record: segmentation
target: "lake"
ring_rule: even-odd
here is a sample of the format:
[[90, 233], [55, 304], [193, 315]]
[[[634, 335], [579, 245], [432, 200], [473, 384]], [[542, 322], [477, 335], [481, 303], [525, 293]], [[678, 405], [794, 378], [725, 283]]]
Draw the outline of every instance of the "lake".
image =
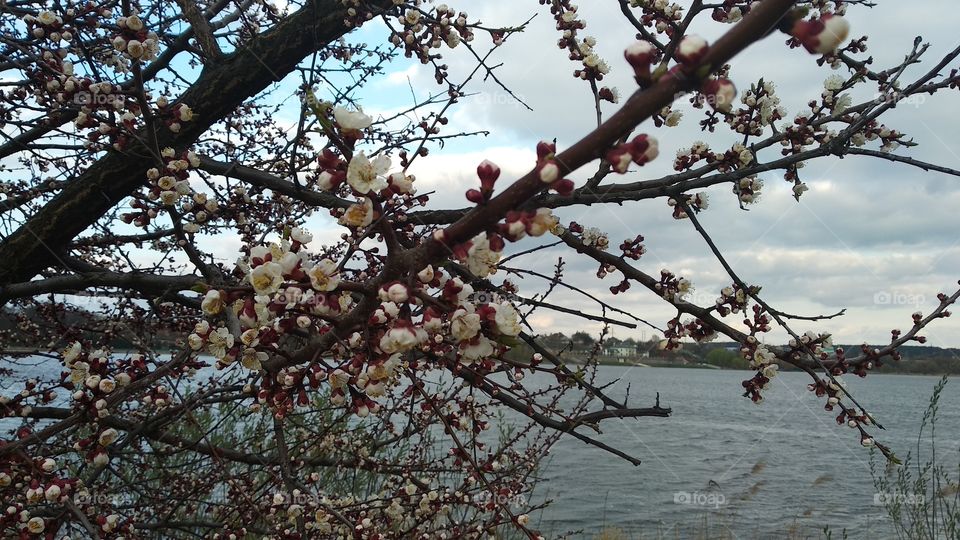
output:
[[[570, 437], [562, 437], [550, 454], [531, 502], [554, 500], [548, 508], [531, 516], [531, 523], [550, 539], [571, 531], [574, 538], [593, 538], [604, 529], [622, 532], [608, 538], [786, 538], [820, 538], [825, 525], [840, 539], [845, 528], [850, 538], [888, 538], [894, 535], [883, 507], [875, 503], [875, 490], [870, 473], [870, 452], [861, 446], [855, 430], [835, 424], [835, 414], [822, 410], [823, 401], [805, 390], [810, 377], [801, 373], [784, 373], [777, 377], [760, 406], [741, 396], [741, 382], [750, 372], [695, 369], [600, 366], [596, 382], [598, 386], [619, 379], [607, 393], [620, 400], [630, 384], [630, 406], [650, 407], [659, 391], [662, 406], [673, 408], [673, 417], [603, 421], [599, 439], [644, 460], [638, 467]], [[888, 428], [871, 432], [903, 458], [916, 447], [919, 426], [938, 376], [872, 375], [864, 379], [845, 377], [852, 393]], [[942, 395], [937, 425], [938, 456], [956, 472], [960, 437], [960, 383], [950, 382]], [[37, 358], [18, 369], [20, 376], [50, 375], [51, 361]], [[523, 383], [531, 389], [548, 382], [547, 376], [527, 376]], [[0, 428], [10, 429], [11, 419], [0, 421]], [[882, 471], [883, 460], [879, 453], [877, 462]]]
[[[661, 406], [673, 408], [673, 417], [603, 421], [601, 439], [644, 460], [637, 467], [566, 436], [554, 448], [533, 500], [554, 499], [554, 504], [538, 515], [540, 528], [551, 538], [569, 530], [583, 530], [589, 538], [604, 528], [617, 529], [627, 538], [688, 537], [782, 538], [791, 533], [816, 539], [827, 525], [838, 539], [845, 528], [850, 538], [886, 538], [895, 536], [882, 505], [875, 505], [875, 491], [870, 472], [870, 454], [853, 429], [835, 424], [835, 414], [822, 410], [823, 401], [805, 389], [810, 377], [801, 373], [784, 373], [776, 378], [762, 405], [741, 397], [740, 383], [749, 372], [696, 369], [620, 367], [599, 367], [598, 384], [621, 379], [608, 393], [620, 399], [630, 383], [631, 406], [652, 406], [656, 390], [661, 393]], [[939, 376], [873, 375], [864, 379], [845, 377], [852, 393], [888, 429], [871, 431], [878, 440], [891, 447], [901, 459], [916, 449], [918, 428]], [[938, 456], [956, 472], [960, 434], [960, 384], [950, 381], [942, 394], [936, 427]], [[883, 459], [877, 451], [879, 470], [883, 469]]]

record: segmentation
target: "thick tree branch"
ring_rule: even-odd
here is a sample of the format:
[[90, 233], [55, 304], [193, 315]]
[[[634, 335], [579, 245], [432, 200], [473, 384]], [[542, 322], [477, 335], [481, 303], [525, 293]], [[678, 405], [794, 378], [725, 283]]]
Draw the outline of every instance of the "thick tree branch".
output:
[[[305, 6], [215, 65], [204, 69], [197, 80], [178, 101], [195, 108], [195, 119], [185, 123], [178, 134], [163, 129], [157, 136], [158, 146], [182, 150], [193, 144], [200, 135], [242, 103], [289, 74], [305, 56], [335, 40], [348, 31], [343, 22], [346, 15], [345, 7], [337, 0], [320, 0]], [[0, 244], [0, 259], [6, 262], [0, 270], [0, 283], [26, 280], [56, 261], [55, 253], [93, 223], [103, 214], [144, 183], [146, 170], [154, 165], [149, 152], [142, 144], [136, 143], [124, 154], [112, 152], [72, 180], [67, 187]], [[372, 4], [384, 9], [392, 3], [385, 0], [378, 0]]]

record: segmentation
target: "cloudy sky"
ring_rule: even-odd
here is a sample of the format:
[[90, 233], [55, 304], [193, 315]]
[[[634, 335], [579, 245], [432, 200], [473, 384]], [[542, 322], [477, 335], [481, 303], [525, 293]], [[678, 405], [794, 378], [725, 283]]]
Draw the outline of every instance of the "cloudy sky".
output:
[[[709, 190], [712, 205], [700, 218], [737, 271], [749, 283], [761, 285], [767, 301], [785, 311], [805, 315], [832, 313], [846, 307], [847, 316], [825, 323], [796, 323], [795, 330], [831, 331], [838, 343], [887, 342], [891, 328], [908, 329], [912, 312], [933, 309], [938, 291], [953, 293], [960, 275], [958, 235], [960, 179], [861, 156], [850, 156], [842, 160], [831, 156], [808, 164], [801, 176], [811, 189], [798, 204], [779, 173], [766, 173], [762, 200], [747, 212], [740, 210], [728, 185]], [[490, 136], [455, 142], [415, 164], [420, 191], [435, 191], [433, 207], [465, 207], [463, 192], [477, 183], [474, 171], [480, 161], [487, 158], [502, 166], [501, 185], [529, 170], [534, 163], [537, 140], [557, 138], [560, 150], [570, 145], [595, 126], [592, 99], [587, 85], [571, 76], [575, 65], [554, 44], [558, 36], [548, 11], [536, 3], [499, 0], [455, 5], [489, 26], [516, 25], [536, 14], [525, 33], [513, 36], [494, 56], [498, 77], [534, 109], [529, 112], [490, 81], [471, 87], [476, 94], [453, 111], [447, 131], [490, 130]], [[650, 274], [666, 268], [691, 279], [697, 288], [693, 299], [708, 304], [729, 281], [688, 221], [674, 221], [664, 200], [626, 203], [621, 207], [571, 207], [560, 212], [563, 223], [572, 220], [607, 231], [613, 245], [642, 233], [649, 251], [637, 265]], [[953, 17], [930, 15], [952, 13], [955, 6], [947, 0], [881, 3], [873, 9], [852, 8], [848, 15], [854, 36], [869, 35], [869, 53], [880, 70], [900, 62], [918, 34], [932, 44], [923, 65], [907, 70], [905, 81], [928, 69], [957, 44]], [[761, 77], [775, 83], [790, 119], [823, 90], [823, 81], [834, 72], [800, 49], [788, 50], [780, 33], [754, 46], [734, 62], [731, 77], [742, 89]], [[896, 152], [960, 169], [955, 93], [912, 100], [884, 117], [885, 124], [911, 136], [920, 146]], [[614, 299], [607, 289], [619, 279], [596, 280], [594, 264], [566, 249], [558, 248], [515, 262], [548, 274], [559, 257], [564, 257], [568, 281], [662, 326], [674, 314], [666, 305], [638, 286]], [[635, 87], [621, 52], [635, 37], [613, 0], [582, 2], [581, 12], [588, 25], [585, 34], [598, 37], [597, 50], [613, 69], [606, 83], [627, 96]], [[437, 90], [431, 67], [403, 61], [394, 64], [389, 75], [368, 85], [361, 98], [367, 113], [386, 114], [409, 106], [412, 92], [421, 97]], [[661, 158], [636, 172], [611, 180], [628, 182], [657, 177], [672, 171], [672, 156], [698, 139], [718, 150], [734, 143], [728, 134], [700, 134], [697, 116], [684, 100], [685, 119], [677, 128], [640, 127], [660, 139]], [[543, 310], [535, 320], [543, 331], [600, 330], [600, 325]], [[957, 318], [942, 321], [926, 333], [933, 346], [960, 346]], [[446, 56], [455, 80], [473, 68], [473, 58], [463, 49]], [[729, 27], [703, 16], [690, 31], [712, 40]], [[552, 302], [597, 311], [572, 293], [557, 291], [550, 297]], [[382, 39], [382, 28], [372, 24], [352, 36], [357, 42]], [[322, 237], [341, 233], [329, 219], [310, 224]], [[613, 329], [616, 337], [651, 337], [651, 329]], [[525, 293], [542, 290], [543, 284], [528, 279], [520, 283]], [[872, 98], [874, 88], [854, 92], [854, 101]], [[780, 154], [776, 147], [760, 157], [773, 160]], [[529, 239], [519, 245], [522, 250], [537, 245]], [[477, 46], [488, 47], [488, 39], [478, 36]], [[605, 103], [605, 116], [618, 106]], [[592, 168], [573, 177], [581, 182]]]

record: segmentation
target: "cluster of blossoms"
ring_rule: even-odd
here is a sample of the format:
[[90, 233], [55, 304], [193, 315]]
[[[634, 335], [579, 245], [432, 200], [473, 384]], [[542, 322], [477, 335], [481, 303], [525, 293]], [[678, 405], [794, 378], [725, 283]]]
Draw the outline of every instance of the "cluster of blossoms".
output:
[[[341, 225], [357, 230], [363, 229], [371, 224], [375, 218], [376, 211], [374, 198], [387, 198], [386, 203], [412, 205], [416, 198], [415, 177], [402, 171], [390, 173], [392, 161], [387, 154], [379, 154], [371, 158], [363, 151], [357, 152], [347, 161], [331, 149], [324, 149], [317, 159], [317, 173], [308, 180], [324, 191], [353, 195], [358, 201], [345, 209], [335, 208], [330, 211]], [[342, 140], [351, 146], [363, 137], [363, 132], [372, 125], [374, 119], [360, 111], [352, 111], [345, 108], [322, 106], [329, 109]], [[390, 196], [399, 196], [402, 202], [391, 200]]]
[[24, 15], [21, 19], [26, 26], [28, 32], [33, 38], [49, 40], [56, 47], [62, 42], [69, 44], [77, 34], [79, 30], [92, 30], [100, 27], [100, 18], [106, 19], [112, 16], [110, 9], [89, 4], [75, 4], [62, 11], [62, 15], [52, 10], [42, 10], [35, 15], [29, 14]]
[[754, 155], [751, 149], [740, 143], [735, 143], [731, 148], [722, 154], [716, 153], [711, 156], [707, 156], [707, 160], [715, 165], [717, 171], [723, 173], [742, 169], [751, 164], [754, 160]]
[[[132, 382], [140, 379], [151, 372], [143, 354], [135, 353], [121, 359], [111, 358], [111, 351], [103, 348], [88, 350], [79, 342], [73, 342], [62, 353], [65, 370], [61, 378], [61, 385], [71, 393], [74, 408], [86, 411], [92, 415], [102, 419], [109, 414], [108, 401], [114, 392], [127, 386]], [[204, 365], [199, 361], [186, 361], [179, 368], [181, 372], [190, 373]], [[166, 390], [160, 390], [161, 395]]]
[[[829, 372], [829, 378], [825, 380], [818, 379], [813, 383], [808, 385], [808, 389], [820, 397], [826, 396], [825, 410], [830, 411], [837, 406], [841, 407], [842, 411], [850, 412], [841, 402], [844, 393], [845, 383], [841, 378], [843, 374], [847, 373], [851, 366], [847, 363], [844, 350], [838, 347], [834, 349], [832, 339], [829, 334], [819, 334], [811, 331], [807, 331], [797, 339], [791, 339], [788, 343], [791, 353], [795, 359], [811, 354], [821, 362], [828, 361], [830, 355], [823, 349], [828, 348], [833, 349], [836, 360]], [[872, 362], [869, 362], [863, 369], [872, 369]], [[865, 371], [859, 376], [866, 376]]]
[[667, 269], [662, 269], [660, 273], [660, 279], [654, 286], [655, 290], [669, 303], [673, 303], [685, 301], [685, 297], [692, 293], [694, 289], [692, 282], [685, 278], [678, 277]]
[[749, 293], [737, 285], [734, 285], [723, 288], [719, 297], [715, 300], [715, 304], [718, 314], [724, 317], [732, 313], [735, 314], [746, 311], [747, 305], [750, 298]]
[[127, 139], [118, 126], [123, 125], [130, 126], [141, 113], [140, 107], [135, 95], [118, 85], [76, 72], [74, 63], [69, 60], [69, 48], [40, 51], [42, 64], [26, 70], [30, 84], [13, 89], [10, 93], [11, 98], [27, 100], [30, 91], [37, 102], [52, 109], [77, 109], [74, 125], [79, 129], [89, 129], [84, 145], [89, 149], [100, 148], [99, 140], [106, 136], [114, 149], [121, 150], [126, 147]]
[[171, 132], [179, 133], [183, 123], [192, 121], [195, 116], [190, 106], [183, 103], [176, 103], [171, 105], [165, 97], [161, 96], [156, 101], [156, 109], [154, 112], [154, 117], [163, 122]]
[[[611, 71], [608, 63], [599, 56], [595, 49], [597, 42], [596, 38], [592, 36], [585, 36], [581, 39], [578, 34], [586, 28], [586, 22], [578, 17], [578, 6], [567, 0], [548, 2], [541, 0], [541, 4], [550, 4], [550, 11], [556, 23], [556, 29], [562, 34], [556, 45], [568, 51], [570, 60], [581, 64], [573, 72], [573, 77], [596, 84], [601, 81]], [[619, 93], [616, 88], [602, 87], [597, 90], [599, 99], [615, 103], [619, 102]]]
[[472, 240], [454, 247], [454, 257], [465, 264], [468, 270], [477, 277], [484, 278], [492, 274], [496, 273], [498, 264], [501, 258], [505, 243], [502, 236], [494, 233], [480, 232]]
[[[213, 328], [208, 321], [204, 320], [196, 324], [194, 329], [187, 339], [188, 346], [195, 351], [204, 351], [216, 358], [218, 367], [224, 367], [236, 360], [237, 352], [234, 348], [236, 340], [226, 327]], [[222, 311], [220, 291], [212, 290], [207, 293], [203, 300], [204, 314], [216, 314]], [[243, 354], [243, 366], [254, 371], [259, 370], [260, 365], [256, 349], [250, 354]]]
[[[340, 346], [334, 347], [334, 356], [343, 361], [314, 363], [306, 367], [284, 367], [270, 373], [256, 393], [258, 401], [282, 415], [294, 406], [308, 403], [307, 391], [329, 381], [333, 404], [350, 403], [353, 411], [363, 417], [380, 408], [374, 399], [383, 396], [407, 362], [407, 354], [417, 350], [440, 357], [453, 353], [465, 365], [480, 363], [484, 369], [492, 369], [492, 358], [506, 349], [499, 341], [517, 336], [521, 332], [519, 312], [507, 301], [475, 301], [474, 289], [463, 280], [428, 266], [416, 274], [415, 283], [395, 281], [383, 285], [378, 292], [380, 304], [366, 322], [367, 331], [354, 333]], [[308, 232], [294, 228], [288, 241], [251, 248], [249, 255], [237, 265], [250, 289], [208, 290], [201, 304], [205, 315], [212, 319], [237, 316], [240, 336], [233, 335], [227, 327], [201, 320], [187, 340], [192, 350], [211, 353], [223, 369], [239, 359], [246, 369], [261, 371], [282, 338], [289, 335], [323, 335], [331, 329], [328, 323], [345, 313], [355, 301], [349, 292], [342, 290], [341, 269], [330, 259], [315, 260], [302, 248], [312, 240]], [[499, 234], [483, 232], [470, 241], [452, 248], [467, 270], [481, 278], [494, 273], [504, 242]], [[516, 220], [504, 226], [510, 229], [521, 223], [524, 230], [511, 232], [515, 239], [525, 234], [540, 236], [556, 226], [556, 218], [548, 212], [519, 213]], [[427, 300], [430, 289], [438, 295]]]
[[761, 191], [763, 186], [763, 181], [756, 177], [747, 177], [734, 182], [732, 191], [737, 196], [740, 203], [747, 205], [757, 203], [762, 195]]
[[[610, 70], [609, 65], [601, 58], [597, 54], [594, 49], [597, 43], [596, 38], [589, 36], [585, 36], [582, 41], [577, 44], [577, 48], [582, 58], [583, 68], [575, 71], [574, 75], [579, 78], [585, 80], [602, 80], [604, 75], [608, 74]], [[615, 90], [611, 88], [610, 92], [615, 96]], [[616, 103], [616, 98], [610, 100]]]
[[[33, 459], [16, 457], [8, 461], [0, 470], [0, 490], [19, 492], [23, 499], [5, 501], [6, 507], [0, 518], [0, 526], [21, 531], [21, 538], [28, 538], [32, 535], [42, 536], [49, 524], [45, 506], [73, 503], [78, 511], [89, 517], [102, 533], [115, 535], [132, 534], [134, 530], [132, 520], [123, 518], [116, 513], [102, 514], [90, 503], [89, 493], [78, 478], [66, 476], [66, 469], [50, 457]], [[108, 436], [108, 429], [100, 437]]]
[[[333, 347], [330, 358], [304, 366], [276, 366], [271, 360], [283, 339], [330, 333], [330, 323], [347, 313], [356, 301], [367, 273], [346, 272], [359, 278], [361, 282], [345, 282], [343, 269], [331, 259], [311, 256], [303, 248], [313, 240], [306, 230], [295, 228], [279, 243], [249, 248], [249, 255], [239, 261], [235, 272], [247, 286], [207, 291], [200, 305], [208, 320], [200, 321], [186, 340], [191, 350], [212, 354], [222, 370], [237, 361], [246, 369], [266, 373], [259, 388], [244, 390], [257, 398], [253, 408], [265, 405], [281, 416], [294, 407], [309, 404], [309, 391], [328, 381], [333, 404], [348, 404], [355, 413], [363, 417], [380, 409], [375, 399], [384, 396], [401, 371], [421, 365], [409, 359], [415, 351], [438, 358], [454, 355], [462, 364], [492, 370], [496, 356], [507, 349], [503, 342], [520, 334], [520, 315], [509, 302], [476, 300], [473, 289], [465, 280], [428, 265], [411, 280], [389, 282], [378, 290], [380, 304], [367, 319], [365, 332], [356, 332]], [[320, 168], [314, 183], [327, 189], [360, 197], [360, 202], [339, 213], [340, 223], [350, 228], [367, 227], [382, 206], [413, 195], [412, 177], [402, 173], [389, 174], [390, 160], [385, 154], [369, 157], [363, 152], [354, 152], [348, 162], [329, 149], [317, 159]], [[481, 279], [495, 273], [506, 241], [560, 231], [557, 220], [548, 209], [510, 212], [504, 223], [450, 248], [465, 270]], [[342, 142], [352, 147], [373, 121], [361, 112], [331, 106], [322, 114], [329, 114]], [[538, 172], [540, 180], [559, 192], [570, 192], [574, 183], [560, 177], [553, 143], [538, 144]], [[484, 162], [478, 168], [481, 187], [468, 193], [469, 198], [482, 205], [492, 195], [500, 170], [494, 163]]]
[[664, 332], [665, 339], [660, 341], [658, 347], [662, 350], [676, 350], [682, 347], [682, 339], [687, 338], [693, 339], [696, 343], [705, 343], [713, 341], [719, 337], [719, 333], [706, 322], [699, 319], [695, 319], [682, 323], [678, 318], [674, 318], [667, 322], [667, 327]]
[[[653, 66], [659, 63], [662, 57], [661, 51], [652, 43], [642, 39], [626, 48], [623, 55], [634, 71], [635, 80], [641, 88], [649, 87], [662, 72], [659, 67], [655, 72]], [[699, 92], [691, 100], [695, 107], [700, 108], [707, 104], [722, 115], [729, 115], [737, 95], [736, 86], [721, 73], [704, 81]], [[688, 35], [679, 40], [674, 56], [678, 63], [666, 73], [666, 77], [674, 77], [694, 72], [709, 52], [710, 48], [706, 40], [696, 35]], [[671, 123], [670, 116], [664, 116], [664, 123]], [[679, 121], [678, 117], [671, 122], [675, 125]]]
[[[98, 141], [106, 137], [113, 148], [121, 151], [131, 142], [128, 133], [134, 131], [137, 120], [143, 111], [135, 93], [120, 85], [81, 73], [77, 73], [73, 62], [68, 60], [70, 48], [42, 51], [42, 65], [28, 70], [35, 99], [39, 102], [51, 107], [77, 108], [75, 126], [81, 129], [90, 129], [85, 146], [90, 149], [99, 148]], [[93, 29], [99, 26], [97, 18], [104, 13], [93, 9], [89, 5], [81, 8], [65, 10], [67, 14], [80, 25]], [[23, 87], [14, 92], [25, 99], [27, 87]], [[43, 12], [36, 20], [47, 19], [50, 12]], [[143, 24], [134, 16], [131, 23], [135, 26]], [[143, 94], [149, 100], [149, 91]], [[159, 116], [166, 120], [161, 110]], [[172, 120], [166, 124], [173, 124]]]
[[743, 0], [724, 0], [720, 6], [715, 7], [711, 15], [714, 21], [731, 24], [738, 22], [743, 18], [745, 11], [749, 11], [749, 7], [741, 8], [740, 4], [746, 6]]
[[475, 36], [468, 23], [468, 15], [464, 12], [458, 13], [445, 4], [441, 4], [431, 13], [424, 12], [418, 6], [406, 6], [404, 12], [398, 16], [398, 22], [403, 26], [402, 30], [394, 32], [391, 36], [391, 42], [398, 47], [404, 47], [407, 58], [415, 56], [424, 64], [429, 63], [433, 57], [429, 51], [439, 49], [444, 45], [454, 50], [461, 42], [472, 42]]
[[785, 117], [787, 112], [780, 104], [780, 99], [775, 92], [776, 88], [773, 82], [761, 79], [758, 83], [754, 84], [742, 95], [741, 100], [744, 107], [739, 109], [733, 114], [727, 117], [727, 122], [737, 133], [758, 136], [763, 134], [764, 128]]
[[16, 500], [5, 501], [6, 509], [0, 516], [0, 525], [6, 529], [20, 530], [21, 537], [28, 538], [32, 535], [41, 535], [46, 528], [46, 522], [42, 516], [34, 516], [27, 506], [39, 505], [45, 503], [57, 504], [69, 497], [78, 480], [61, 478], [57, 473], [60, 467], [56, 460], [52, 458], [29, 459], [25, 456], [18, 456], [0, 466], [0, 491], [15, 490], [24, 497], [23, 502]]
[[798, 154], [804, 151], [808, 147], [814, 144], [817, 139], [817, 128], [811, 125], [811, 117], [803, 113], [799, 113], [794, 119], [792, 123], [787, 123], [782, 126], [782, 137], [780, 143], [782, 147], [781, 154], [785, 156]]
[[741, 348], [741, 352], [749, 362], [751, 368], [758, 371], [752, 378], [742, 382], [745, 397], [749, 397], [756, 404], [763, 402], [762, 391], [768, 389], [771, 381], [778, 373], [779, 366], [775, 363], [777, 358], [769, 349], [759, 344], [755, 336], [750, 335], [747, 339], [747, 343]]
[[656, 32], [665, 34], [671, 38], [683, 16], [683, 6], [664, 0], [630, 0], [629, 5], [634, 8], [641, 8], [642, 12], [641, 21], [645, 26], [654, 28]]
[[609, 246], [609, 239], [607, 233], [595, 227], [584, 227], [576, 222], [571, 222], [565, 230], [579, 236], [582, 243], [587, 246], [592, 247], [601, 251], [605, 251]]
[[[196, 169], [200, 164], [198, 156], [192, 151], [177, 152], [171, 148], [166, 148], [161, 151], [162, 166], [149, 169], [146, 175], [149, 186], [146, 197], [150, 201], [155, 201], [166, 207], [173, 207], [180, 202], [180, 209], [190, 220], [182, 226], [186, 233], [195, 233], [199, 231], [200, 225], [210, 221], [219, 209], [217, 201], [203, 193], [194, 191], [189, 184], [190, 169]], [[123, 214], [120, 218], [127, 223], [132, 223], [140, 227], [146, 227], [158, 214], [157, 209], [139, 200], [135, 200], [130, 204], [136, 211]]]
[[898, 131], [893, 130], [882, 124], [872, 121], [860, 132], [851, 137], [851, 143], [857, 146], [863, 146], [867, 142], [871, 142], [879, 140], [881, 143], [880, 150], [884, 152], [893, 152], [900, 146], [904, 135]]
[[[86, 144], [88, 148], [95, 148], [100, 139], [106, 137], [114, 150], [120, 151], [125, 150], [135, 138], [132, 134], [139, 128], [138, 122], [142, 112], [139, 104], [133, 96], [128, 96], [117, 86], [106, 83], [89, 83], [88, 77], [75, 82], [75, 77], [71, 76], [65, 83], [65, 89], [69, 88], [74, 100], [82, 105], [74, 122], [78, 128], [92, 128]], [[187, 104], [178, 103], [170, 106], [166, 98], [161, 97], [156, 100], [156, 109], [152, 111], [154, 118], [175, 133], [180, 131], [182, 123], [191, 121], [194, 115], [192, 110]], [[119, 117], [119, 124], [113, 120], [111, 112], [125, 110]], [[100, 110], [107, 113], [105, 117], [97, 114]]]
[[[837, 93], [849, 88], [850, 82], [845, 78], [839, 75], [835, 74], [828, 77], [824, 82], [824, 90], [821, 95], [822, 100], [824, 104], [828, 105], [830, 111], [835, 114], [840, 114], [847, 110], [852, 104], [852, 97], [848, 94], [842, 94], [838, 96]], [[815, 102], [811, 102], [811, 108], [813, 108]]]
[[646, 249], [642, 242], [646, 239], [641, 235], [637, 235], [633, 240], [626, 240], [618, 246], [622, 252], [624, 257], [634, 260], [639, 260], [644, 253], [646, 253]]
[[[119, 372], [112, 378], [111, 362], [108, 351], [100, 349], [84, 354], [81, 343], [75, 342], [64, 351], [63, 358], [64, 366], [68, 371], [67, 376], [69, 381], [75, 389], [72, 396], [76, 406], [85, 406], [101, 417], [108, 414], [105, 398], [119, 386], [126, 386], [133, 378], [128, 372]], [[138, 365], [142, 360], [141, 356], [133, 360], [134, 365]]]
[[[691, 195], [683, 194], [681, 196], [687, 205], [692, 211], [697, 212], [705, 210], [709, 207], [709, 197], [707, 193], [703, 192], [699, 192]], [[678, 220], [689, 218], [687, 212], [681, 204], [679, 204], [677, 199], [673, 198], [669, 198], [667, 202], [668, 206], [673, 208], [672, 217]]]
[[690, 170], [698, 163], [702, 161], [710, 164], [722, 158], [711, 151], [708, 144], [702, 141], [696, 141], [687, 149], [681, 149], [677, 151], [673, 166], [676, 171], [683, 171]]
[[136, 12], [128, 16], [118, 18], [116, 22], [119, 32], [114, 37], [111, 42], [115, 49], [123, 53], [126, 57], [135, 62], [146, 62], [155, 59], [159, 50], [159, 39], [155, 33], [146, 29], [143, 22]]

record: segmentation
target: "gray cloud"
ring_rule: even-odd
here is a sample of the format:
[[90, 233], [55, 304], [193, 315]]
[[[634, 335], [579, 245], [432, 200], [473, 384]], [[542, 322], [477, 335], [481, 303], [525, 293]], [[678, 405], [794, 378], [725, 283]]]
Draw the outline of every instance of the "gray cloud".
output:
[[[916, 309], [932, 309], [936, 293], [956, 285], [960, 260], [957, 232], [960, 219], [954, 210], [960, 202], [960, 179], [865, 157], [849, 156], [842, 160], [832, 157], [811, 162], [800, 172], [812, 189], [797, 204], [779, 174], [766, 174], [763, 200], [748, 212], [740, 211], [727, 185], [709, 189], [712, 205], [700, 218], [745, 280], [763, 285], [768, 300], [789, 311], [807, 314], [849, 308], [849, 316], [828, 325], [842, 341], [884, 341], [893, 327], [909, 325], [909, 314]], [[552, 46], [557, 37], [551, 17], [543, 10], [524, 33], [513, 37], [498, 54], [498, 76], [536, 110], [526, 111], [490, 81], [474, 88], [482, 94], [466, 100], [452, 118], [459, 127], [492, 129], [492, 145], [530, 151], [538, 139], [557, 137], [562, 149], [595, 125], [589, 88], [571, 75], [576, 66], [567, 60], [565, 52]], [[706, 301], [730, 281], [687, 221], [674, 221], [664, 201], [645, 201], [607, 208], [572, 207], [559, 212], [564, 221], [573, 220], [608, 231], [613, 244], [639, 233], [647, 237], [649, 252], [637, 266], [654, 274], [662, 267], [691, 276]], [[867, 34], [875, 68], [899, 62], [910, 49], [916, 33], [932, 42], [925, 64], [908, 68], [907, 77], [920, 75], [955, 45], [951, 17], [931, 17], [929, 13], [951, 13], [953, 5], [944, 0], [903, 3], [883, 3], [871, 10], [852, 7], [849, 15], [855, 35]], [[774, 81], [790, 118], [822, 91], [822, 82], [834, 71], [818, 67], [803, 50], [786, 50], [781, 34], [757, 44], [735, 61], [731, 76], [743, 88], [761, 77]], [[921, 146], [897, 153], [960, 168], [960, 151], [955, 138], [958, 116], [951, 95], [930, 96], [901, 105], [883, 120], [890, 126], [911, 135]], [[673, 315], [669, 307], [637, 289], [613, 299], [607, 289], [617, 278], [597, 282], [594, 263], [558, 247], [522, 261], [539, 272], [550, 273], [558, 255], [568, 262], [568, 280], [599, 296], [660, 323]], [[598, 50], [614, 69], [606, 82], [626, 95], [634, 87], [620, 52], [634, 35], [612, 3], [584, 3], [580, 10], [588, 24], [586, 34], [599, 37]], [[728, 135], [701, 133], [696, 125], [699, 114], [681, 100], [684, 124], [671, 130], [660, 129], [661, 159], [624, 179], [629, 182], [670, 173], [673, 152], [701, 138], [718, 150], [734, 142]], [[436, 206], [464, 206], [462, 192], [475, 182], [471, 168], [487, 154], [474, 150], [461, 163], [421, 176], [444, 188], [433, 201]], [[527, 13], [490, 2], [471, 8], [471, 14], [490, 24], [513, 24]], [[948, 319], [930, 332], [932, 343], [957, 345], [957, 325]], [[532, 165], [532, 155], [517, 152], [504, 158], [505, 171], [519, 175]], [[553, 327], [569, 330], [583, 327], [583, 322], [559, 314], [549, 318]], [[710, 20], [692, 30], [711, 40], [727, 28]], [[468, 57], [453, 57], [447, 62], [460, 73], [472, 67]], [[413, 84], [429, 85], [430, 71], [412, 70]], [[573, 292], [557, 291], [554, 299], [582, 303]], [[873, 98], [873, 88], [856, 93], [858, 99]], [[774, 147], [760, 156], [769, 160], [779, 154]], [[590, 170], [574, 175], [582, 181]], [[616, 108], [605, 104], [605, 114]]]

